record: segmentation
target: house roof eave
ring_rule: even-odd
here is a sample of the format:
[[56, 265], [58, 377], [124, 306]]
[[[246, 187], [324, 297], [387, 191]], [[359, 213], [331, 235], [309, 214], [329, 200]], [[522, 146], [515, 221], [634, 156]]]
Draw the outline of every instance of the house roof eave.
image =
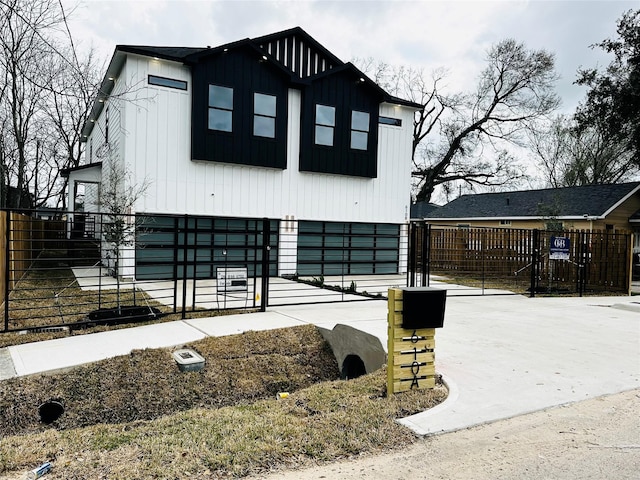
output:
[[[493, 217], [424, 217], [423, 220], [435, 223], [439, 221], [498, 221], [502, 220], [515, 221], [545, 221], [546, 218], [539, 216], [495, 216]], [[588, 215], [587, 217], [583, 216], [574, 216], [558, 216], [553, 218], [564, 221], [591, 220], [604, 220], [605, 216]]]
[[81, 133], [81, 142], [86, 142], [93, 129], [95, 122], [99, 117], [104, 107], [104, 102], [110, 95], [115, 85], [115, 81], [118, 77], [122, 69], [126, 59], [126, 53], [122, 52], [117, 45], [99, 88], [98, 92], [88, 116], [83, 126]]
[[69, 175], [71, 173], [79, 171], [86, 170], [93, 168], [102, 168], [102, 161], [93, 163], [82, 165], [76, 167], [66, 168], [60, 170], [60, 174], [63, 178], [67, 178]]
[[617, 202], [601, 215], [603, 218], [607, 216], [617, 208], [623, 203], [638, 192], [640, 189], [640, 183], [637, 183], [639, 184], [626, 195]]

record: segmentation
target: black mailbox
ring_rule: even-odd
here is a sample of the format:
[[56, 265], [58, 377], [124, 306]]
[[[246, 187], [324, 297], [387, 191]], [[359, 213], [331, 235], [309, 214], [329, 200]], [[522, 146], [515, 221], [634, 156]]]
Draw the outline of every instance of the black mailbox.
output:
[[402, 289], [403, 295], [403, 315], [402, 328], [407, 329], [438, 328], [443, 327], [446, 299], [446, 290], [439, 289], [428, 287], [410, 287]]

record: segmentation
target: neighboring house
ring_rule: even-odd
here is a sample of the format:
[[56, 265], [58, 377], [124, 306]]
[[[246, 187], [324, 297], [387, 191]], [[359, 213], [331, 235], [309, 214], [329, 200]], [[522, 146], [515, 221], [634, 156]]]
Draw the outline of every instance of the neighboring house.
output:
[[464, 195], [439, 208], [430, 210], [425, 216], [414, 217], [414, 219], [423, 219], [431, 223], [440, 225], [553, 229], [554, 228], [597, 230], [623, 230], [630, 231], [640, 227], [640, 182], [622, 184], [594, 185], [562, 188]]
[[640, 181], [620, 184], [596, 185], [521, 191], [464, 195], [438, 208], [429, 208], [425, 215], [421, 215], [417, 204], [412, 205], [412, 220], [425, 221], [433, 225], [463, 227], [480, 227], [560, 230], [559, 229], [592, 231], [596, 230], [633, 232], [633, 278], [640, 278]]
[[464, 195], [437, 209], [431, 209], [425, 216], [411, 217], [415, 220], [424, 220], [435, 225], [445, 225], [463, 227], [499, 227], [533, 229], [565, 229], [619, 231], [630, 231], [634, 233], [633, 261], [635, 276], [640, 276], [640, 181], [621, 184], [595, 185], [536, 190]]
[[[389, 95], [350, 63], [344, 63], [298, 27], [281, 32], [211, 48], [117, 46], [104, 78], [100, 92], [82, 132], [86, 144], [85, 165], [68, 171], [70, 196], [74, 194], [77, 183], [100, 184], [103, 165], [121, 161], [134, 184], [149, 183], [145, 194], [136, 203], [134, 212], [156, 220], [154, 232], [161, 231], [162, 214], [225, 218], [244, 223], [264, 218], [274, 219], [280, 245], [286, 245], [286, 260], [279, 261], [277, 274], [386, 273], [403, 272], [406, 255], [406, 222], [408, 218], [413, 117], [420, 105]], [[173, 270], [142, 264], [149, 248], [137, 256], [136, 273], [168, 278]], [[334, 245], [350, 244], [357, 237], [360, 255], [343, 259], [329, 254]], [[85, 198], [85, 211], [91, 210]], [[213, 244], [201, 248], [214, 250]]]

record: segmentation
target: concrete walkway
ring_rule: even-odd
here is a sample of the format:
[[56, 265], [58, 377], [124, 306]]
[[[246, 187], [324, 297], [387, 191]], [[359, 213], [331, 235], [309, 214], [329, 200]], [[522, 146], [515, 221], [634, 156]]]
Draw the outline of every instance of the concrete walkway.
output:
[[[447, 301], [445, 326], [436, 333], [436, 368], [444, 377], [450, 389], [449, 399], [438, 407], [399, 421], [421, 435], [457, 430], [550, 407], [640, 387], [640, 302], [637, 297], [531, 298], [516, 296], [451, 297]], [[339, 322], [378, 336], [386, 348], [387, 325], [385, 300], [365, 302], [319, 305], [277, 307], [266, 312], [172, 322], [52, 340], [0, 349], [0, 379], [62, 369], [127, 353], [134, 349], [165, 347], [185, 344], [209, 336], [222, 336], [249, 330], [262, 330], [306, 324], [312, 324], [331, 329]]]

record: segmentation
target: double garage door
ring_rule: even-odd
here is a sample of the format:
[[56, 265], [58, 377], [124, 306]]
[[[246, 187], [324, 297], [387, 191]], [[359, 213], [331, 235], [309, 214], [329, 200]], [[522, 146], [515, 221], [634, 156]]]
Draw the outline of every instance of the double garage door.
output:
[[392, 224], [348, 223], [300, 221], [298, 231], [297, 254], [297, 275], [331, 275], [386, 274], [398, 272], [400, 226]]
[[174, 216], [146, 215], [138, 218], [136, 241], [136, 277], [140, 280], [150, 279], [215, 278], [217, 267], [245, 267], [250, 277], [262, 276], [263, 254], [265, 244], [270, 246], [268, 262], [269, 276], [277, 276], [277, 266], [278, 220], [220, 218], [196, 216]]
[[[136, 277], [140, 279], [214, 278], [217, 267], [246, 267], [249, 277], [262, 275], [262, 255], [266, 241], [270, 248], [268, 262], [270, 276], [278, 276], [278, 220], [224, 218], [195, 216], [178, 216], [147, 215], [139, 217], [136, 243]], [[298, 226], [296, 270], [298, 275], [345, 275], [398, 273], [399, 225], [387, 224], [351, 223], [300, 221]], [[264, 235], [268, 229], [268, 239]]]

